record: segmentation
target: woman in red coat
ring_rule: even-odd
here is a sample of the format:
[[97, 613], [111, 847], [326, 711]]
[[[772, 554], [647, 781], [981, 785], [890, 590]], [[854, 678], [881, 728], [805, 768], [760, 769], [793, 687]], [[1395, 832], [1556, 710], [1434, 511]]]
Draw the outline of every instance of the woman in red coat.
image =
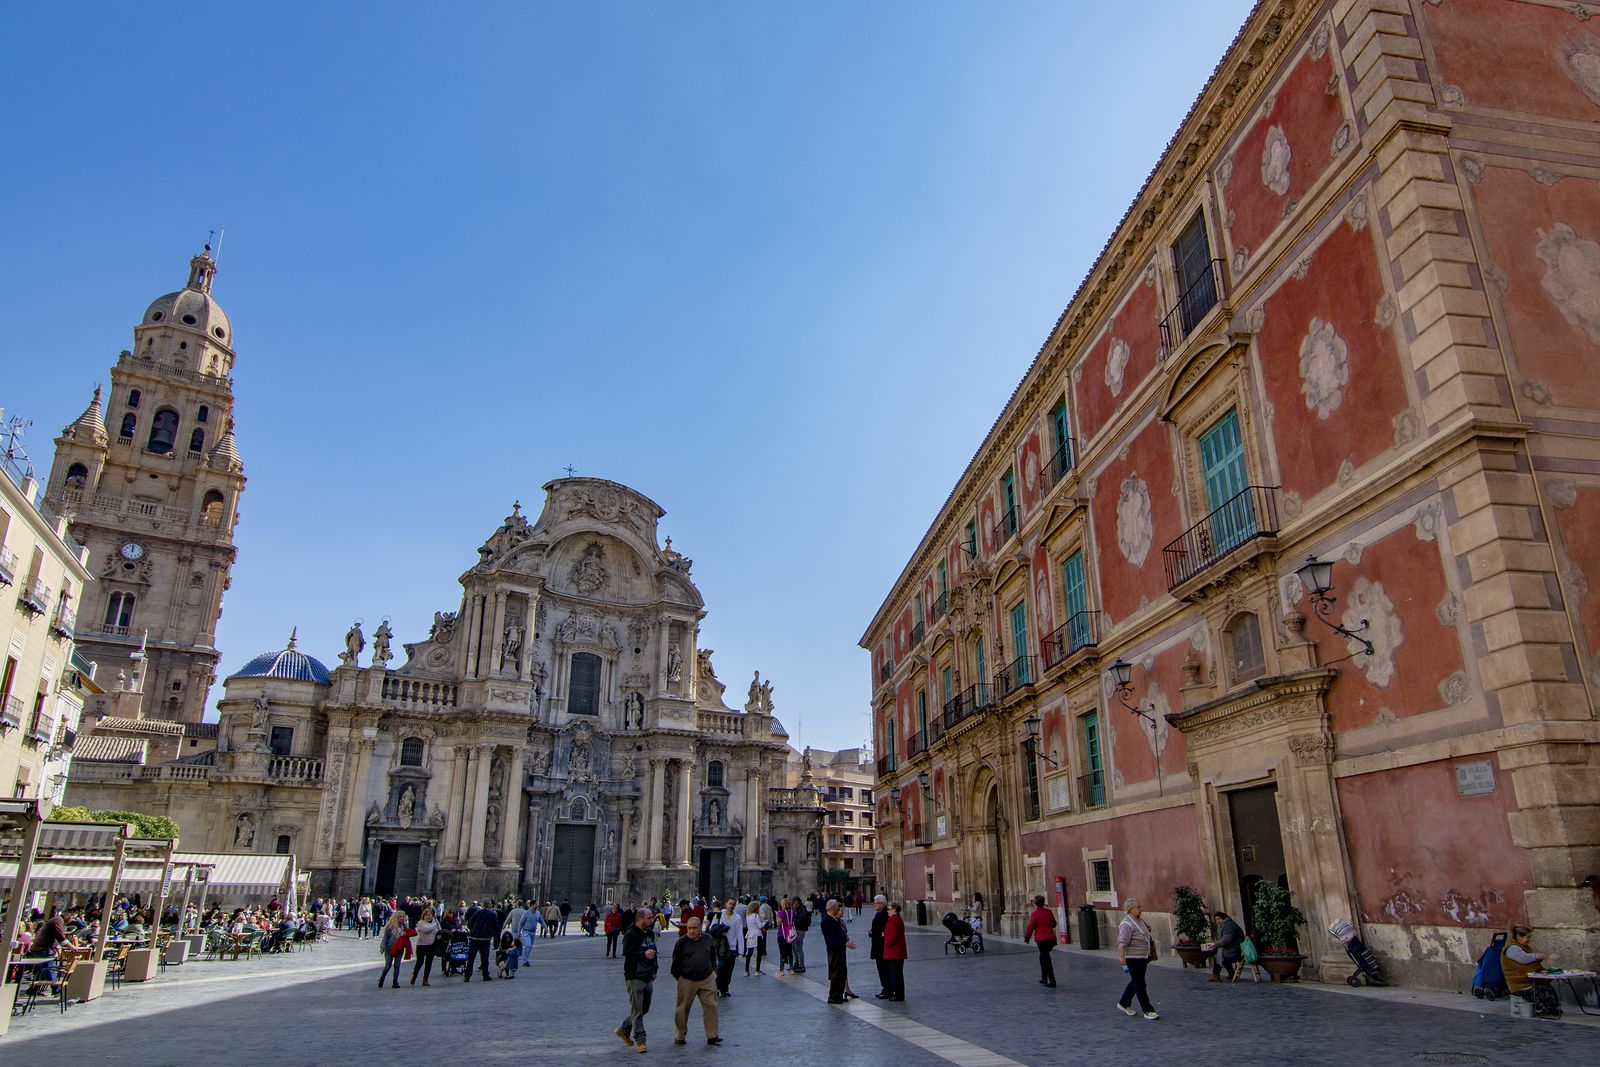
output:
[[882, 958], [888, 980], [886, 1000], [901, 1001], [905, 1000], [904, 967], [907, 956], [907, 946], [905, 925], [901, 915], [901, 909], [899, 903], [889, 903], [888, 908], [888, 918], [885, 925]]
[[1025, 929], [1025, 939], [1037, 944], [1041, 973], [1040, 984], [1054, 989], [1056, 982], [1051, 955], [1057, 940], [1057, 924], [1054, 912], [1045, 906], [1045, 896], [1039, 895], [1034, 898], [1035, 909], [1030, 913]]

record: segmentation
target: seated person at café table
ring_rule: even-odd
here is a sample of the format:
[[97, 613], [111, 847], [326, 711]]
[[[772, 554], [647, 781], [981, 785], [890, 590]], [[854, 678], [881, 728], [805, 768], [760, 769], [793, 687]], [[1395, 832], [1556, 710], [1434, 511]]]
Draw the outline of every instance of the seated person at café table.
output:
[[75, 909], [68, 908], [39, 925], [28, 953], [33, 958], [52, 957], [43, 967], [48, 980], [55, 981], [56, 975], [54, 956], [61, 947], [72, 944], [68, 929], [68, 923], [77, 916]]

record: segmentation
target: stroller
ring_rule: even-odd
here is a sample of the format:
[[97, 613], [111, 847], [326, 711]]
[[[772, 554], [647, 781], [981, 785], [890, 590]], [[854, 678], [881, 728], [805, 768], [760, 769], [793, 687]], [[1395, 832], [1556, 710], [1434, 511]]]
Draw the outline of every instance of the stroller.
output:
[[1342, 919], [1330, 924], [1329, 931], [1334, 938], [1342, 943], [1348, 956], [1357, 967], [1357, 971], [1346, 978], [1347, 984], [1353, 987], [1364, 985], [1381, 987], [1386, 985], [1382, 977], [1381, 969], [1374, 955], [1359, 937], [1352, 925]]
[[980, 954], [984, 953], [984, 944], [982, 934], [976, 931], [971, 924], [961, 919], [953, 912], [948, 912], [943, 917], [942, 924], [951, 935], [944, 945], [946, 955], [953, 948], [958, 955], [967, 953]]
[[470, 958], [470, 938], [466, 930], [458, 929], [450, 932], [449, 938], [441, 968], [443, 974], [448, 977], [462, 975]]
[[1507, 938], [1505, 931], [1493, 934], [1488, 945], [1478, 959], [1472, 982], [1472, 993], [1474, 997], [1492, 1001], [1500, 997], [1509, 995], [1509, 990], [1504, 978], [1501, 961]]

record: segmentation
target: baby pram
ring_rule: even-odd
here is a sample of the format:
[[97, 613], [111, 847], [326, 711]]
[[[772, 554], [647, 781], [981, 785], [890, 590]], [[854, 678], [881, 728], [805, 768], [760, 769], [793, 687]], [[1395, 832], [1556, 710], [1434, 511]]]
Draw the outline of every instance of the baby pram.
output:
[[442, 973], [448, 977], [462, 974], [470, 957], [470, 938], [466, 930], [451, 931], [442, 965]]
[[1494, 1000], [1501, 996], [1509, 995], [1501, 963], [1501, 957], [1505, 947], [1506, 935], [1503, 931], [1492, 936], [1488, 945], [1478, 959], [1473, 977], [1472, 994], [1479, 999]]
[[982, 934], [974, 930], [971, 924], [961, 919], [953, 912], [948, 912], [943, 917], [942, 924], [951, 935], [944, 946], [947, 955], [953, 946], [957, 954], [965, 954], [970, 951], [974, 954], [981, 954], [985, 950]]
[[1330, 924], [1329, 933], [1342, 943], [1348, 956], [1358, 969], [1345, 980], [1351, 987], [1359, 987], [1364, 984], [1371, 986], [1384, 986], [1381, 969], [1374, 955], [1359, 937], [1353, 927], [1346, 921], [1340, 920]]

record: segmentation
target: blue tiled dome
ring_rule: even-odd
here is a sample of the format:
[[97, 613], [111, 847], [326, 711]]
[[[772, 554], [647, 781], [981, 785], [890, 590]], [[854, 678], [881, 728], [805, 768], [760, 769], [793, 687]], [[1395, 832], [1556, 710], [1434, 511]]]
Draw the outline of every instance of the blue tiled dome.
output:
[[322, 662], [297, 650], [295, 637], [292, 633], [287, 647], [283, 650], [265, 652], [252, 659], [229, 678], [270, 678], [299, 681], [308, 681], [323, 685], [331, 684], [329, 672]]

